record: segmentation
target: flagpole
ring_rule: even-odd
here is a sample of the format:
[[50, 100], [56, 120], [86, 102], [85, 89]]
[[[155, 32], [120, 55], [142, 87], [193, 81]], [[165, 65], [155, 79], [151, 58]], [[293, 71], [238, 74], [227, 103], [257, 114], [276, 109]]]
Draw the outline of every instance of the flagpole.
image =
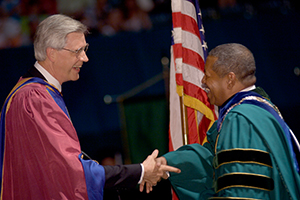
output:
[[187, 115], [187, 111], [186, 107], [183, 102], [183, 96], [180, 97], [181, 116], [182, 132], [183, 145], [187, 145], [188, 143], [188, 124]]

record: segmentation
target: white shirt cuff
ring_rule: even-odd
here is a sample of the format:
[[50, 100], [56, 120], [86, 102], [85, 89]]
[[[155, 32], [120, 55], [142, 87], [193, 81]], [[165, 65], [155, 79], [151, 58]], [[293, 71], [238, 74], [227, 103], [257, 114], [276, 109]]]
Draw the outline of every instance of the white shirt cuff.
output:
[[142, 163], [140, 164], [142, 169], [142, 170], [140, 179], [138, 183], [139, 185], [142, 181], [144, 176], [144, 167]]

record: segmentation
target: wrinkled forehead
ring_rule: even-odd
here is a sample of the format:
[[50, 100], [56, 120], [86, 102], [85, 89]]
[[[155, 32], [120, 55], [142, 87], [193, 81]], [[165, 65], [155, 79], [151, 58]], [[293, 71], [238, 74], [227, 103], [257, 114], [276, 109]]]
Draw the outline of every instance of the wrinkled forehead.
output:
[[205, 71], [208, 70], [212, 70], [212, 68], [214, 64], [218, 59], [217, 57], [213, 56], [208, 56], [206, 60], [205, 67]]
[[66, 37], [66, 45], [74, 45], [78, 47], [78, 48], [84, 46], [86, 42], [85, 40], [85, 36], [84, 33], [78, 32], [73, 32], [69, 33]]

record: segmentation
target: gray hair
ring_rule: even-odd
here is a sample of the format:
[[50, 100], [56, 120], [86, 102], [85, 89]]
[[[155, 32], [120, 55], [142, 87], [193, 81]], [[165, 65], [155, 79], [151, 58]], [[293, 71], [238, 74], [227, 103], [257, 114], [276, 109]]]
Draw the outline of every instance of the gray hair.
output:
[[234, 72], [238, 80], [242, 82], [245, 85], [253, 85], [256, 81], [255, 73], [256, 69], [255, 60], [253, 55], [249, 49], [244, 46], [240, 44], [234, 43], [230, 43], [226, 44], [220, 45], [213, 49], [209, 52], [209, 56], [213, 56], [218, 58], [212, 67], [213, 71], [217, 73], [220, 77], [224, 77], [226, 75], [230, 72]]
[[35, 56], [36, 60], [40, 61], [44, 61], [46, 58], [46, 49], [49, 47], [56, 49], [62, 49], [66, 44], [66, 38], [68, 34], [73, 32], [77, 32], [85, 34], [88, 33], [86, 26], [80, 22], [67, 16], [61, 14], [57, 14], [49, 17], [44, 20], [38, 25], [34, 40], [34, 48]]

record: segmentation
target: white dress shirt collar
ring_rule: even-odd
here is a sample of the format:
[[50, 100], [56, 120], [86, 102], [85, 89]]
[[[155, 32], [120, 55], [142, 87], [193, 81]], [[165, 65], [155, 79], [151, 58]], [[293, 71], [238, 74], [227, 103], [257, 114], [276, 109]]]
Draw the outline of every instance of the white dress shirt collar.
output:
[[245, 92], [250, 91], [255, 89], [257, 87], [254, 85], [251, 86], [246, 88], [240, 91], [241, 92]]
[[39, 61], [36, 61], [34, 65], [34, 66], [45, 78], [48, 82], [56, 87], [59, 91], [60, 92], [62, 91], [62, 87], [57, 79], [56, 79], [44, 68], [37, 62]]

